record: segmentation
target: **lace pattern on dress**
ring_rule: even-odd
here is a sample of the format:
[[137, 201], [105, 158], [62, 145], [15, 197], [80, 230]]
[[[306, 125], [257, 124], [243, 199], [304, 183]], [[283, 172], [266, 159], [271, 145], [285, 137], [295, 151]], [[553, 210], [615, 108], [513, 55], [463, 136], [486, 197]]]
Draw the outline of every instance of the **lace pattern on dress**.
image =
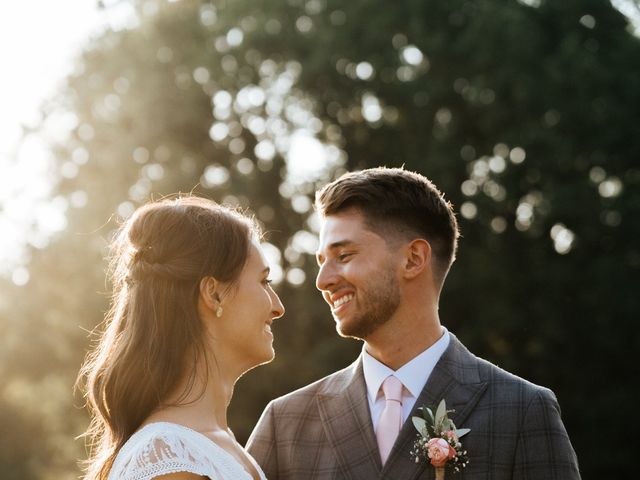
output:
[[[188, 472], [208, 477], [212, 480], [253, 480], [244, 468], [234, 457], [206, 436], [180, 425], [162, 422], [149, 424], [134, 434], [121, 449], [116, 458], [108, 480], [150, 480], [158, 476], [180, 472]], [[266, 480], [262, 471], [258, 467], [258, 472], [262, 480]]]

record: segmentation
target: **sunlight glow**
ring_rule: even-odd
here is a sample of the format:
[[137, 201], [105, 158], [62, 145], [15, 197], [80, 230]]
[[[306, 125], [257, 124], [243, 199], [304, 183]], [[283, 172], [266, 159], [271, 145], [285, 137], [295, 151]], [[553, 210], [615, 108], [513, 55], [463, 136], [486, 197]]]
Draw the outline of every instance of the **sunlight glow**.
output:
[[413, 45], [409, 45], [404, 48], [401, 53], [403, 60], [407, 63], [415, 66], [419, 65], [423, 62], [424, 58], [423, 54], [417, 47]]
[[270, 267], [270, 274], [269, 276], [274, 284], [278, 284], [281, 283], [284, 277], [284, 273], [282, 267], [282, 255], [279, 249], [274, 245], [267, 242], [261, 243], [262, 250], [266, 258], [268, 266]]
[[297, 130], [291, 137], [290, 148], [287, 155], [289, 176], [299, 181], [312, 180], [320, 173], [324, 170], [327, 164], [325, 150], [321, 142], [304, 130]]
[[362, 80], [369, 80], [373, 77], [374, 71], [372, 65], [368, 62], [361, 62], [357, 64], [355, 72], [357, 77]]
[[600, 195], [605, 198], [611, 198], [620, 195], [623, 189], [623, 185], [621, 180], [617, 177], [611, 177], [606, 180], [602, 181], [599, 185], [598, 190]]
[[299, 286], [303, 284], [306, 279], [306, 275], [303, 269], [297, 268], [292, 268], [287, 271], [286, 279], [288, 283], [294, 286]]
[[381, 120], [383, 112], [379, 99], [372, 93], [368, 92], [362, 95], [362, 115], [367, 121], [371, 123], [375, 123]]
[[467, 201], [462, 204], [460, 208], [460, 212], [463, 217], [467, 219], [473, 219], [477, 216], [478, 210], [476, 205], [472, 202]]
[[541, 2], [541, 0], [518, 0], [519, 2], [530, 7], [537, 8], [540, 6]]
[[635, 35], [640, 37], [640, 7], [636, 1], [632, 0], [611, 0], [612, 5], [623, 14], [625, 15], [630, 22], [631, 29]]
[[207, 167], [206, 168], [201, 178], [201, 183], [206, 187], [210, 188], [214, 187], [218, 187], [225, 184], [230, 178], [230, 174], [227, 168], [218, 164], [214, 164]]
[[[39, 108], [46, 98], [51, 98], [65, 76], [72, 71], [74, 60], [88, 36], [102, 25], [95, 3], [82, 0], [61, 0], [57, 2], [35, 0], [31, 2], [3, 2], [0, 6], [0, 53], [5, 73], [0, 91], [0, 130], [2, 134], [0, 142], [0, 227], [3, 233], [0, 243], [0, 276], [8, 276], [17, 285], [25, 285], [29, 280], [29, 273], [24, 265], [29, 261], [28, 247], [42, 248], [47, 245], [49, 236], [65, 226], [64, 212], [67, 207], [60, 200], [52, 201], [48, 198], [56, 178], [47, 147], [44, 142], [33, 135], [23, 136], [23, 132], [39, 126], [42, 120]], [[77, 125], [77, 118], [71, 112], [47, 119], [43, 126], [43, 132], [47, 140], [63, 140], [68, 132]], [[87, 160], [80, 151], [65, 165], [61, 174], [70, 178], [76, 174], [78, 166]]]
[[552, 227], [550, 231], [550, 235], [554, 243], [554, 247], [557, 252], [562, 255], [569, 253], [573, 246], [575, 238], [575, 234], [564, 225], [559, 222]]

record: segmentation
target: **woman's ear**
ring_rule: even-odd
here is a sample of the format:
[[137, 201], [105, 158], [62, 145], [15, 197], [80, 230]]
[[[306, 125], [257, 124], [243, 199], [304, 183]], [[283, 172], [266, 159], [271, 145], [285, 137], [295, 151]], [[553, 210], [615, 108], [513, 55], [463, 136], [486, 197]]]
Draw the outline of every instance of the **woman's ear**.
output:
[[415, 239], [408, 244], [405, 251], [404, 277], [410, 279], [415, 278], [425, 270], [425, 268], [430, 268], [431, 264], [431, 247], [428, 241], [421, 239]]
[[[221, 316], [221, 304], [220, 297], [218, 293], [219, 283], [216, 279], [210, 276], [202, 278], [199, 285], [200, 299], [209, 310], [216, 312], [216, 317], [217, 316]], [[220, 315], [217, 314], [220, 310]]]

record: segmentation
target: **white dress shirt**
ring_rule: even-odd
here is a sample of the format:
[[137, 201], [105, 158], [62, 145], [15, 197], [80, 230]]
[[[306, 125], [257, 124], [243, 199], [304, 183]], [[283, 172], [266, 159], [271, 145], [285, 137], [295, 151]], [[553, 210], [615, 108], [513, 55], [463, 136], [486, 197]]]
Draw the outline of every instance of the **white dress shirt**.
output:
[[367, 394], [374, 431], [376, 431], [379, 419], [385, 404], [384, 394], [381, 389], [382, 382], [391, 374], [401, 381], [404, 387], [402, 397], [403, 421], [406, 421], [412, 410], [418, 397], [425, 385], [436, 364], [450, 343], [450, 333], [443, 327], [444, 334], [432, 345], [400, 368], [394, 371], [374, 358], [363, 347], [363, 371], [367, 388]]

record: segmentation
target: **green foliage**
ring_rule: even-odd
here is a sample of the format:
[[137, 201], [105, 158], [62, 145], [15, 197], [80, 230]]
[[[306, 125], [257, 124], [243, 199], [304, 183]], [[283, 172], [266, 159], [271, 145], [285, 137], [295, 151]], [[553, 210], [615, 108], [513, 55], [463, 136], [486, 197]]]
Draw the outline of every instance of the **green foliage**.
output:
[[460, 438], [470, 432], [470, 429], [466, 428], [457, 429], [454, 423], [447, 415], [455, 410], [447, 410], [446, 406], [446, 402], [443, 398], [437, 406], [435, 416], [431, 408], [424, 406], [417, 409], [422, 412], [423, 417], [412, 416], [411, 420], [415, 427], [422, 436], [426, 438], [435, 438], [442, 437], [443, 433], [451, 430], [455, 431], [457, 437]]
[[[71, 111], [79, 122], [67, 142], [53, 147], [60, 166], [70, 161], [79, 167], [77, 176], [59, 178], [58, 193], [70, 199], [67, 230], [42, 251], [35, 251], [29, 267], [32, 281], [25, 289], [3, 287], [11, 301], [1, 302], [3, 397], [0, 413], [12, 430], [24, 429], [36, 441], [12, 442], [12, 454], [0, 456], [0, 468], [13, 478], [61, 478], [74, 475], [81, 441], [71, 441], [87, 424], [83, 413], [71, 403], [72, 384], [88, 343], [85, 332], [99, 324], [107, 305], [103, 252], [118, 219], [149, 198], [192, 189], [214, 199], [252, 209], [269, 233], [268, 240], [282, 252], [282, 270], [302, 269], [307, 277], [302, 285], [284, 280], [278, 288], [288, 312], [275, 326], [277, 359], [240, 380], [232, 404], [230, 422], [239, 440], [245, 440], [267, 401], [350, 363], [361, 345], [337, 337], [328, 309], [314, 288], [313, 223], [308, 201], [317, 187], [346, 169], [403, 165], [431, 177], [459, 209], [463, 239], [441, 300], [441, 318], [474, 352], [556, 392], [585, 477], [633, 473], [631, 445], [621, 445], [607, 459], [598, 453], [592, 430], [604, 408], [630, 405], [637, 394], [637, 368], [628, 355], [640, 346], [637, 325], [640, 222], [640, 140], [640, 44], [626, 29], [625, 19], [607, 2], [593, 0], [544, 1], [535, 9], [517, 1], [475, 0], [340, 1], [332, 0], [169, 2], [133, 2], [140, 20], [136, 29], [105, 32], [90, 44], [51, 113]], [[299, 169], [312, 155], [286, 158], [295, 131], [307, 130], [329, 147], [327, 167], [307, 174]], [[55, 452], [55, 464], [47, 474], [42, 452]], [[15, 417], [16, 402], [28, 404], [29, 417]], [[624, 425], [637, 426], [638, 413], [630, 412]]]

